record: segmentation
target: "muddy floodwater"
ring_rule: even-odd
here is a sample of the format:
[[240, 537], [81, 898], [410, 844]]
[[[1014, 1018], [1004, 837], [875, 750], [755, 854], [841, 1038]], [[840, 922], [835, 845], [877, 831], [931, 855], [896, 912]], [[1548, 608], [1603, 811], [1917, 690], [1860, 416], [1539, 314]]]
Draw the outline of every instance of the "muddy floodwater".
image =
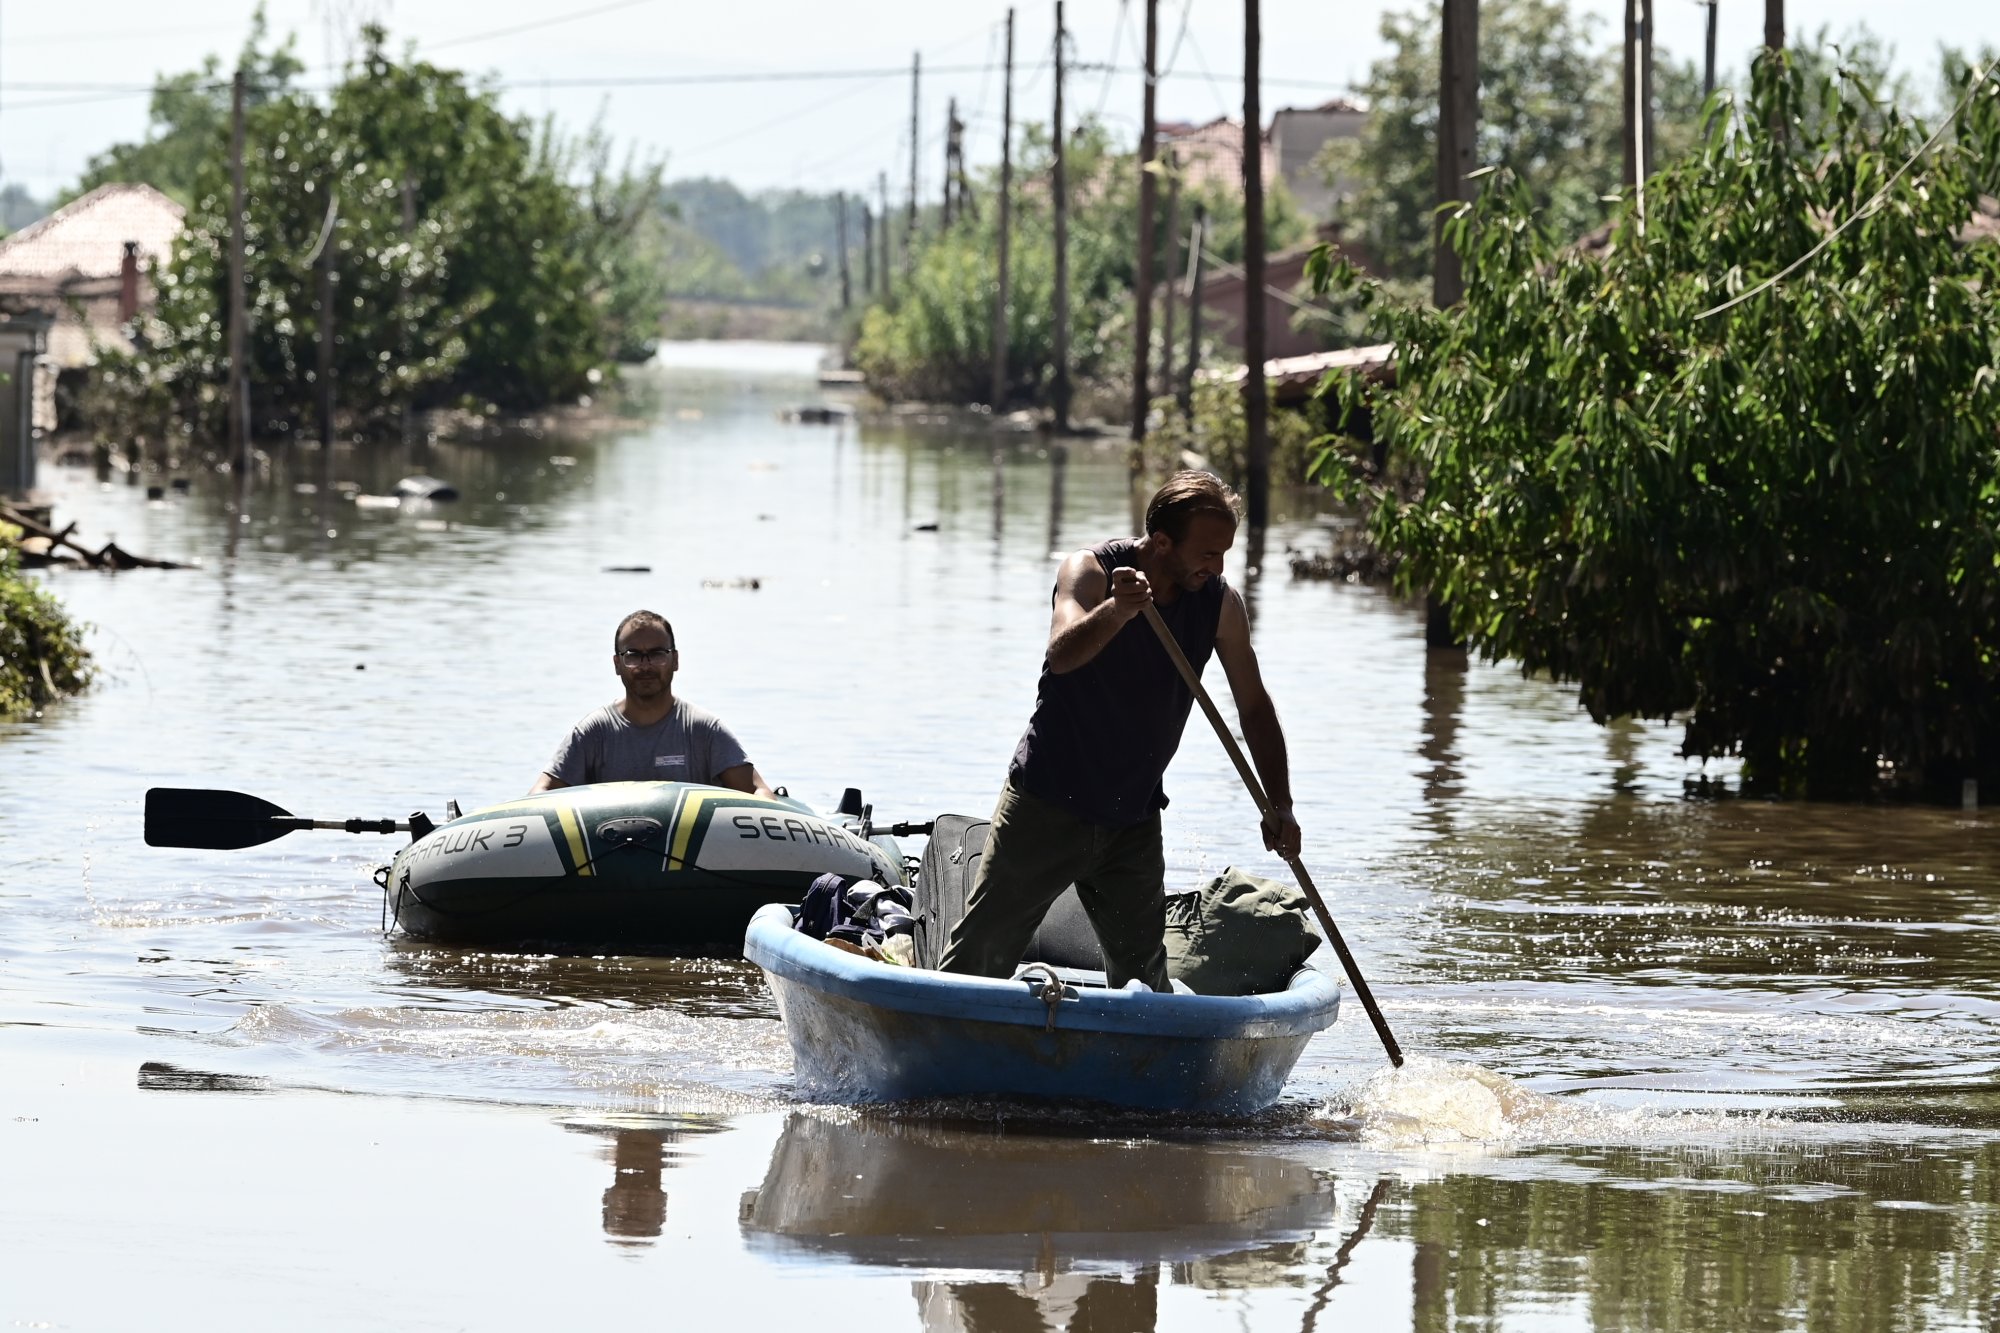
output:
[[[1731, 772], [1686, 765], [1671, 728], [1592, 725], [1563, 688], [1423, 647], [1421, 611], [1372, 588], [1294, 580], [1286, 553], [1327, 549], [1320, 499], [1287, 495], [1263, 550], [1231, 554], [1290, 745], [1306, 857], [1412, 1061], [1393, 1077], [1357, 1005], [1310, 1045], [1281, 1103], [1252, 1121], [1205, 1123], [956, 1104], [863, 1112], [803, 1103], [762, 976], [743, 961], [528, 956], [423, 947], [386, 934], [373, 875], [392, 839], [309, 832], [234, 853], [145, 848], [142, 793], [154, 784], [244, 790], [317, 818], [393, 818], [520, 795], [572, 720], [613, 696], [611, 626], [642, 605], [673, 619], [683, 653], [678, 692], [728, 719], [765, 775], [822, 808], [860, 786], [880, 821], [988, 811], [1032, 700], [1056, 553], [1132, 529], [1120, 453], [910, 419], [791, 423], [783, 409], [818, 401], [815, 348], [683, 345], [633, 377], [634, 420], [622, 429], [340, 450], [331, 469], [278, 448], [241, 503], [210, 473], [149, 501], [146, 478], [50, 465], [43, 486], [86, 535], [197, 568], [47, 578], [91, 632], [105, 676], [87, 696], [0, 731], [0, 1329], [361, 1329], [809, 1328], [834, 1333], [1324, 1329], [2000, 1329], [2000, 891], [2000, 813], [1908, 805], [1777, 804], [1735, 796]], [[1189, 886], [1229, 865], [1278, 876], [1230, 764], [1196, 716], [1166, 784], [1169, 886]], [[413, 472], [445, 478], [463, 498], [423, 507], [371, 503]]]

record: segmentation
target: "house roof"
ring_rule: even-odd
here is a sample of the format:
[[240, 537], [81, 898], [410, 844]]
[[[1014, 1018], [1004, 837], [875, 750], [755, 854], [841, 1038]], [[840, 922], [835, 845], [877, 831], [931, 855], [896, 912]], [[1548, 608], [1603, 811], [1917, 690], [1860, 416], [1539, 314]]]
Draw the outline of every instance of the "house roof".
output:
[[164, 260], [183, 224], [184, 208], [154, 187], [139, 183], [117, 183], [100, 186], [18, 232], [0, 240], [0, 277], [13, 289], [29, 284], [56, 287], [81, 279], [116, 277], [120, 272], [125, 242], [137, 242], [142, 259]]

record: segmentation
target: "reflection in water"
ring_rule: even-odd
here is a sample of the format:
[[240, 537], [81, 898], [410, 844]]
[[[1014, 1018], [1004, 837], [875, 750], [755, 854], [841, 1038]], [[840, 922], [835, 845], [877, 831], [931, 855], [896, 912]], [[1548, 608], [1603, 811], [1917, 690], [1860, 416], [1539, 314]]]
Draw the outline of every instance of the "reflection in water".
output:
[[611, 1138], [608, 1155], [613, 1171], [612, 1183], [602, 1195], [602, 1224], [605, 1235], [615, 1243], [650, 1243], [661, 1235], [668, 1212], [668, 1196], [662, 1181], [663, 1168], [673, 1165], [676, 1147], [691, 1138], [716, 1133], [725, 1127], [717, 1120], [684, 1119], [648, 1125], [569, 1124], [566, 1129]]
[[1458, 794], [1462, 781], [1458, 766], [1457, 736], [1464, 704], [1467, 656], [1463, 649], [1435, 649], [1424, 656], [1423, 728], [1417, 753], [1429, 766], [1423, 771], [1425, 811], [1438, 835], [1449, 834], [1448, 820], [1443, 816], [1443, 803]]
[[743, 1197], [740, 1222], [752, 1250], [834, 1256], [865, 1266], [945, 1268], [1018, 1276], [997, 1280], [916, 1283], [915, 1292], [926, 1331], [1153, 1329], [1161, 1267], [1174, 1264], [1182, 1284], [1219, 1289], [1263, 1285], [1276, 1264], [1295, 1269], [1313, 1232], [1333, 1219], [1337, 1203], [1330, 1180], [1284, 1155], [1201, 1143], [1098, 1140], [1073, 1127], [962, 1128], [936, 1122], [865, 1119], [846, 1124], [797, 1113], [788, 1119], [761, 1187]]
[[1069, 446], [1058, 441], [1051, 444], [1049, 451], [1050, 473], [1050, 496], [1048, 522], [1047, 552], [1052, 559], [1062, 554], [1062, 535], [1066, 477], [1069, 459]]

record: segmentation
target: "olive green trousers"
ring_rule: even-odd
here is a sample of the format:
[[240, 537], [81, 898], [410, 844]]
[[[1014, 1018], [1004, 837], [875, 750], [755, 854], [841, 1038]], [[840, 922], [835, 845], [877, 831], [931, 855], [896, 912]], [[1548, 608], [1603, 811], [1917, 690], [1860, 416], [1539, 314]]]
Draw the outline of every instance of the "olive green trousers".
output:
[[1164, 859], [1158, 810], [1134, 826], [1120, 829], [1089, 823], [1048, 802], [1014, 788], [1010, 782], [1000, 795], [965, 916], [952, 930], [939, 968], [946, 972], [1005, 977], [1013, 973], [1051, 905], [1073, 882], [1100, 944], [1109, 986], [1117, 989], [1136, 976], [1157, 992], [1169, 990], [1164, 943]]

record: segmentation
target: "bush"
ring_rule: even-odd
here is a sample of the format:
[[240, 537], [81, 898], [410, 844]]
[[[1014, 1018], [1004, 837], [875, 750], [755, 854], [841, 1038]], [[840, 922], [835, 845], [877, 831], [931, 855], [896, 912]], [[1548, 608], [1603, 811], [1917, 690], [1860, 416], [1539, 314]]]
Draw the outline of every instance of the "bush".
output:
[[[1447, 229], [1466, 262], [1466, 301], [1448, 312], [1403, 305], [1383, 312], [1397, 344], [1395, 385], [1330, 384], [1349, 405], [1371, 408], [1375, 437], [1415, 479], [1405, 492], [1373, 473], [1352, 441], [1329, 440], [1318, 473], [1368, 505], [1378, 545], [1403, 557], [1402, 584], [1439, 595], [1471, 648], [1574, 684], [1593, 718], [1680, 719], [1689, 757], [1742, 756], [1746, 782], [1790, 791], [1855, 792], [1884, 774], [1939, 783], [2000, 775], [2000, 343], [2000, 244], [1964, 239], [2000, 140], [2000, 85], [1986, 83], [1950, 141], [1892, 180], [1927, 135], [1852, 79], [1808, 81], [1783, 57], [1760, 60], [1747, 106], [1722, 105], [1702, 146], [1647, 185], [1643, 233], [1634, 200], [1624, 201], [1609, 249], [1589, 253], [1544, 230], [1530, 195], [1502, 174]], [[1705, 318], [1704, 314], [1825, 242], [1825, 250], [1773, 288]], [[1321, 264], [1326, 286], [1354, 280]], [[1830, 239], [1834, 221], [1861, 219]]]
[[92, 674], [90, 658], [81, 641], [81, 630], [67, 615], [57, 600], [47, 591], [22, 576], [19, 557], [20, 528], [0, 522], [0, 718], [32, 712], [57, 699], [79, 692], [89, 684]]

